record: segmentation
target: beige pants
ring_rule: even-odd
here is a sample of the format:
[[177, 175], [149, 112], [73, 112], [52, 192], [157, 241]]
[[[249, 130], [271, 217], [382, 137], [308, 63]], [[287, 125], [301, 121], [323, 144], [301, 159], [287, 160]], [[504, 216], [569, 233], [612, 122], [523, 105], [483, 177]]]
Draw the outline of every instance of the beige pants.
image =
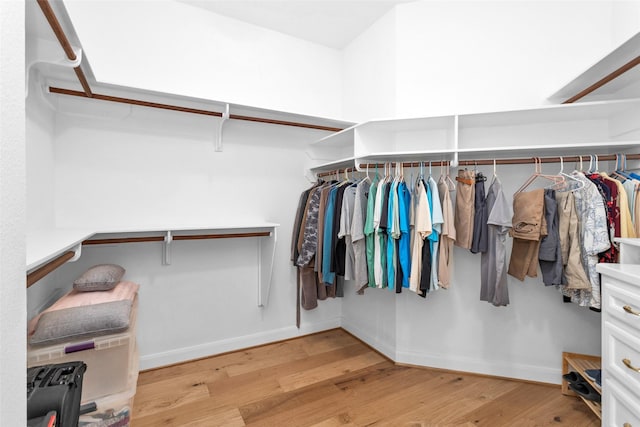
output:
[[455, 245], [466, 249], [470, 249], [472, 244], [475, 209], [474, 205], [475, 191], [475, 172], [467, 169], [458, 171], [456, 195], [456, 204], [454, 216], [454, 224], [456, 232], [456, 236]]
[[565, 286], [569, 289], [591, 289], [591, 285], [581, 260], [581, 250], [579, 231], [579, 221], [575, 207], [574, 195], [573, 192], [556, 192], [556, 199], [558, 203], [559, 223], [559, 233], [563, 264], [564, 268], [564, 274], [566, 281]]
[[539, 189], [528, 192], [515, 193], [514, 198], [514, 205], [513, 227], [510, 233], [513, 238], [513, 244], [509, 266], [508, 270], [508, 274], [522, 281], [526, 276], [533, 277], [537, 277], [538, 257], [539, 248], [542, 237], [547, 236], [547, 228], [544, 209], [544, 189]]

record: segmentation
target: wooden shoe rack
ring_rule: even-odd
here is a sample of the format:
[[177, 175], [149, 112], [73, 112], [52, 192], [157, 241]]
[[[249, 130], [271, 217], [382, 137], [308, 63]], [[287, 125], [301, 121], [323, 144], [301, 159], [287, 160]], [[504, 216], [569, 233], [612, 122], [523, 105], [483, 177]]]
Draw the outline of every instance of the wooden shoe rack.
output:
[[[601, 393], [601, 389], [596, 386], [595, 382], [590, 379], [586, 374], [585, 371], [589, 369], [601, 369], [601, 357], [574, 353], [563, 352], [562, 359], [562, 375], [566, 374], [572, 371], [574, 371], [581, 375], [597, 392]], [[576, 396], [583, 400], [588, 407], [601, 419], [602, 417], [602, 411], [601, 404], [587, 399], [573, 392], [569, 387], [568, 381], [562, 379], [562, 394], [572, 396]]]

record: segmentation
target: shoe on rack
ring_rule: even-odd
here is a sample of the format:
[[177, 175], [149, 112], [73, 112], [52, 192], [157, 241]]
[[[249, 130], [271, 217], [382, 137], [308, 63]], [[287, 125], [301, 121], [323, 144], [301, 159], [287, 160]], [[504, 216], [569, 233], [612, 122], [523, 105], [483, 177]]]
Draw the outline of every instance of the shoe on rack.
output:
[[601, 395], [592, 387], [588, 383], [584, 382], [578, 382], [574, 383], [570, 383], [569, 388], [586, 399], [597, 402], [601, 402]]
[[602, 372], [601, 369], [587, 369], [589, 370], [585, 370], [585, 372], [586, 376], [594, 382], [598, 388], [601, 388], [601, 376]]
[[568, 373], [563, 375], [562, 378], [567, 381], [571, 383], [572, 382], [581, 382], [585, 379], [576, 372], [572, 371]]

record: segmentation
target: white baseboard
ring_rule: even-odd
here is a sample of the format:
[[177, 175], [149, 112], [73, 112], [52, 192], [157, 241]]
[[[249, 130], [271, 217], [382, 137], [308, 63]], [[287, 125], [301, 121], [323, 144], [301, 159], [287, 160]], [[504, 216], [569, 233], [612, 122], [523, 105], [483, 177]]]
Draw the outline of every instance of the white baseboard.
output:
[[561, 380], [561, 369], [553, 369], [548, 367], [522, 364], [511, 362], [508, 363], [483, 359], [475, 359], [458, 356], [430, 354], [406, 351], [397, 351], [397, 363], [474, 373], [507, 378], [512, 379], [517, 379], [554, 384], [560, 384]]
[[140, 370], [146, 370], [214, 355], [226, 352], [238, 350], [254, 346], [266, 344], [278, 341], [297, 337], [340, 327], [340, 318], [334, 318], [317, 323], [309, 324], [302, 324], [300, 329], [292, 326], [262, 332], [243, 336], [230, 338], [218, 341], [204, 343], [193, 346], [174, 349], [169, 351], [145, 355], [140, 357]]
[[364, 329], [354, 323], [343, 317], [341, 327], [390, 359], [396, 362], [396, 355], [395, 342], [388, 342], [379, 337], [371, 335]]
[[140, 370], [145, 370], [210, 356], [222, 353], [297, 337], [340, 327], [372, 347], [396, 363], [474, 373], [516, 379], [556, 384], [560, 384], [561, 376], [561, 370], [540, 366], [499, 362], [482, 359], [475, 359], [458, 356], [431, 354], [410, 351], [396, 350], [395, 343], [370, 334], [367, 330], [361, 327], [345, 318], [335, 318], [321, 322], [301, 325], [300, 330], [293, 326], [201, 344], [143, 356], [140, 359]]

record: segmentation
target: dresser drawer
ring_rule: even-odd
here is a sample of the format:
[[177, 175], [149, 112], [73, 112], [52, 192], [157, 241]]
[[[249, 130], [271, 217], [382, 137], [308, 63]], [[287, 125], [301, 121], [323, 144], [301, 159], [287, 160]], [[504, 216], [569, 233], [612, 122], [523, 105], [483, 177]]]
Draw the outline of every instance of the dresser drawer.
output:
[[616, 326], [609, 322], [605, 322], [604, 328], [603, 357], [604, 369], [606, 373], [605, 377], [615, 379], [632, 390], [640, 390], [640, 372], [636, 371], [640, 368], [640, 340], [637, 335], [632, 335], [628, 331]]
[[608, 321], [613, 321], [616, 325], [618, 320], [636, 330], [633, 334], [640, 337], [640, 297], [637, 290], [634, 294], [629, 287], [619, 283], [614, 279], [608, 278], [603, 280], [604, 291], [603, 294], [604, 297], [602, 302], [605, 315]]
[[640, 427], [640, 406], [639, 397], [616, 381], [610, 380], [605, 381], [606, 392], [604, 393], [602, 405], [603, 411], [603, 427]]

